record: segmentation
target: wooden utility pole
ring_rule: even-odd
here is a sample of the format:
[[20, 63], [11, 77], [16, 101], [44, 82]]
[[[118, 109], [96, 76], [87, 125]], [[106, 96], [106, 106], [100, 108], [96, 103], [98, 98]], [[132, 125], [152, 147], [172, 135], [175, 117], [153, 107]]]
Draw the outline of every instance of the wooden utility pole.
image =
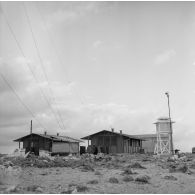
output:
[[172, 128], [172, 124], [171, 119], [170, 108], [169, 95], [169, 93], [167, 92], [165, 93], [168, 99], [168, 106], [169, 114], [170, 128], [170, 146], [171, 154], [173, 155], [174, 154], [173, 145], [173, 140], [172, 133], [173, 135]]
[[32, 134], [32, 119], [31, 121], [30, 130], [30, 134]]
[[32, 121], [31, 119], [30, 130], [30, 153], [32, 150]]

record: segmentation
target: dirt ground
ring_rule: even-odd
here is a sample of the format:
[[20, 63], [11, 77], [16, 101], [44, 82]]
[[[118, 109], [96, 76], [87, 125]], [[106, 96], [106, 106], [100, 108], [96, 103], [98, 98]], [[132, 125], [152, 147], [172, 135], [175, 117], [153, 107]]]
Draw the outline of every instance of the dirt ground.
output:
[[[123, 193], [128, 194], [135, 194], [139, 193], [143, 194], [147, 193], [173, 194], [177, 193], [178, 194], [195, 194], [195, 179], [194, 158], [188, 159], [180, 162], [174, 161], [169, 162], [167, 158], [163, 159], [157, 160], [152, 157], [146, 157], [142, 155], [141, 159], [139, 155], [121, 155], [113, 160], [113, 158], [107, 161], [103, 160], [95, 162], [89, 160], [88, 165], [92, 165], [92, 169], [84, 168], [80, 166], [76, 167], [58, 167], [40, 168], [32, 166], [22, 167], [21, 169], [17, 170], [15, 174], [1, 176], [0, 191], [2, 193], [18, 193], [16, 194], [25, 193], [25, 194], [32, 193], [56, 193], [77, 193], [104, 194], [102, 193], [110, 194], [115, 193], [119, 194]], [[169, 167], [173, 167], [173, 164], [184, 164], [192, 168], [182, 171], [171, 171]], [[147, 180], [139, 181], [137, 178], [141, 176], [146, 176]], [[133, 168], [132, 164], [136, 163], [135, 162], [144, 167], [144, 168], [137, 167]], [[130, 177], [132, 179], [126, 180], [124, 178]], [[109, 179], [111, 178], [117, 178], [115, 179]]]

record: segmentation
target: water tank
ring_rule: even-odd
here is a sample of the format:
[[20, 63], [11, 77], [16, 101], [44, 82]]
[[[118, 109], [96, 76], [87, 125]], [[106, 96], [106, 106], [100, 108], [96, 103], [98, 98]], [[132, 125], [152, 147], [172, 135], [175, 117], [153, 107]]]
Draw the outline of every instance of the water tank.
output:
[[[156, 128], [157, 132], [162, 133], [170, 133], [171, 131], [170, 120], [168, 117], [162, 117], [158, 118], [156, 123], [154, 124], [156, 124]], [[171, 121], [172, 124], [174, 122], [172, 121]]]

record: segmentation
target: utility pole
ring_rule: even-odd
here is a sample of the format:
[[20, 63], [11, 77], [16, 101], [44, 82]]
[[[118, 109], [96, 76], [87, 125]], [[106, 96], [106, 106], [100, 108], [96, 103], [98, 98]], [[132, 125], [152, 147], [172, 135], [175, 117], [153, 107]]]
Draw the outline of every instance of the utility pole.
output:
[[30, 128], [30, 153], [32, 150], [32, 121], [31, 119]]
[[165, 95], [167, 96], [168, 100], [168, 108], [169, 114], [170, 128], [170, 146], [171, 154], [173, 155], [174, 154], [173, 147], [173, 138], [172, 133], [173, 135], [172, 128], [172, 123], [171, 118], [170, 107], [169, 96], [169, 92], [166, 92]]

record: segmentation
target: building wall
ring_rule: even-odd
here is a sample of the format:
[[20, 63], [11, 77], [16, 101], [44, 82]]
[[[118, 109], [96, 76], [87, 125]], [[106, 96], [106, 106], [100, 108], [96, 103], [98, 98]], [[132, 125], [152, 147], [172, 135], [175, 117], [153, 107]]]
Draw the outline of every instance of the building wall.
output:
[[52, 147], [52, 153], [79, 153], [79, 143], [75, 143], [67, 142], [68, 143], [64, 142], [53, 142]]
[[142, 148], [143, 148], [145, 153], [154, 153], [154, 151], [156, 143], [156, 138], [154, 137], [150, 137], [152, 138], [145, 138], [146, 141], [143, 141], [142, 144]]
[[[155, 137], [144, 137], [146, 138], [143, 137], [144, 140], [147, 140], [142, 142], [142, 148], [143, 148], [145, 153], [154, 153], [154, 150], [157, 142], [157, 138]], [[166, 136], [164, 139], [163, 137], [160, 139], [165, 140], [167, 140]]]
[[96, 145], [94, 146], [98, 147], [98, 152], [112, 153], [116, 153], [117, 151], [117, 136], [111, 133], [107, 132], [103, 132], [101, 133], [96, 135], [91, 138], [91, 145]]
[[26, 150], [27, 153], [30, 149], [30, 144], [31, 142], [31, 147], [35, 148], [36, 152], [38, 150], [44, 150], [51, 151], [52, 143], [51, 145], [51, 140], [49, 140], [45, 138], [35, 135], [32, 135], [32, 140], [30, 136], [26, 138], [25, 139], [23, 142], [23, 148], [27, 149]]
[[[98, 152], [111, 153], [132, 153], [139, 152], [141, 147], [140, 144], [140, 140], [130, 139], [128, 139], [132, 141], [126, 141], [125, 137], [121, 135], [117, 135], [112, 133], [113, 132], [101, 132], [101, 133], [94, 135], [91, 139], [91, 145], [95, 145], [98, 149]], [[131, 142], [131, 147], [130, 145]]]
[[117, 138], [117, 153], [123, 153], [124, 151], [124, 139], [122, 135], [118, 135]]
[[142, 148], [141, 145], [141, 140], [131, 139], [125, 139], [124, 142], [124, 153], [139, 153], [141, 148]]

